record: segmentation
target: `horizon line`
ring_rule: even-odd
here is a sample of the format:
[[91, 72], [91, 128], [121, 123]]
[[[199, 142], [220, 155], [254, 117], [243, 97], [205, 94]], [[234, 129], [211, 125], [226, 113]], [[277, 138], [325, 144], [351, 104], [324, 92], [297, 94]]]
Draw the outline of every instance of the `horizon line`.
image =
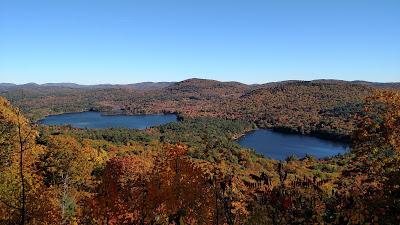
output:
[[281, 80], [264, 82], [256, 83], [248, 83], [232, 80], [220, 80], [203, 78], [193, 77], [191, 78], [190, 78], [178, 81], [143, 81], [124, 83], [96, 83], [92, 84], [75, 82], [71, 81], [49, 82], [44, 83], [30, 82], [23, 83], [5, 82], [0, 82], [0, 84], [4, 85], [5, 84], [16, 85], [16, 86], [32, 84], [33, 85], [38, 85], [43, 86], [41, 85], [58, 84], [71, 84], [83, 86], [87, 86], [110, 85], [116, 85], [114, 86], [123, 85], [128, 85], [144, 83], [177, 83], [189, 80], [193, 80], [193, 79], [213, 81], [221, 82], [225, 82], [227, 83], [232, 82], [239, 83], [247, 85], [259, 85], [271, 83], [275, 83], [293, 81], [306, 81], [304, 82], [310, 81], [308, 82], [317, 81], [332, 81], [353, 82], [357, 82], [380, 83], [400, 83], [400, 81], [395, 81], [385, 82], [365, 80], [346, 80], [340, 79], [324, 78], [308, 80], [297, 79]]

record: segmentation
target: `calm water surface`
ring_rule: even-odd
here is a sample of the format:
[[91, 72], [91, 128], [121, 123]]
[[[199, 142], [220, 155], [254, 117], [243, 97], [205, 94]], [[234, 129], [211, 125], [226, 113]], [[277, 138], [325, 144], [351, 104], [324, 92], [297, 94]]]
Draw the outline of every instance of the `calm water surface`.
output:
[[[283, 160], [289, 156], [294, 155], [300, 158], [308, 154], [320, 158], [331, 156], [344, 153], [348, 150], [347, 145], [339, 142], [330, 141], [308, 136], [280, 133], [264, 129], [259, 129], [248, 133], [237, 141], [239, 144], [245, 147], [254, 149], [258, 152], [274, 159]], [[115, 115], [109, 116], [103, 115], [99, 112], [84, 112], [80, 113], [69, 113], [49, 116], [38, 122], [47, 125], [70, 125], [77, 128], [128, 128], [143, 129], [154, 126], [162, 125], [171, 122], [177, 121], [177, 116], [173, 114], [161, 115]]]
[[156, 126], [164, 124], [171, 122], [177, 121], [177, 116], [173, 114], [168, 114], [164, 115], [160, 114], [152, 115], [115, 115], [109, 116], [103, 115], [99, 112], [83, 112], [79, 113], [69, 113], [57, 115], [52, 115], [45, 118], [39, 122], [46, 125], [65, 125], [69, 124], [73, 127], [80, 128], [127, 128], [144, 129], [149, 127]]
[[244, 147], [251, 148], [268, 157], [279, 160], [283, 160], [292, 155], [294, 155], [300, 158], [307, 155], [312, 155], [318, 158], [322, 158], [345, 153], [348, 149], [347, 145], [343, 143], [320, 139], [319, 138], [301, 135], [280, 133], [264, 129], [258, 129], [247, 134], [238, 140], [238, 143]]

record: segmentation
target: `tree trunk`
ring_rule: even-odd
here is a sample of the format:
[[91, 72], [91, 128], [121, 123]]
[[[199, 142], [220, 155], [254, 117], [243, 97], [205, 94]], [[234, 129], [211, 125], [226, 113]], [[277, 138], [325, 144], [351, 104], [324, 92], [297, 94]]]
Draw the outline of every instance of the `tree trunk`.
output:
[[25, 186], [23, 168], [23, 158], [24, 146], [24, 142], [22, 136], [21, 131], [20, 114], [18, 110], [18, 130], [20, 149], [19, 156], [20, 160], [19, 165], [19, 172], [21, 183], [21, 188], [20, 205], [21, 203], [20, 210], [20, 224], [23, 225], [25, 224], [26, 218], [26, 201]]

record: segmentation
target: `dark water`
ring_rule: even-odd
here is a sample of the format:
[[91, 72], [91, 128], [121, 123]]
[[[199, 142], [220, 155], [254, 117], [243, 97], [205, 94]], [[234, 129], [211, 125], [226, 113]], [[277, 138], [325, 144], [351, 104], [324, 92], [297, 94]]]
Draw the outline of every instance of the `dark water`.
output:
[[268, 157], [279, 160], [283, 160], [292, 155], [294, 155], [300, 158], [307, 155], [312, 155], [318, 158], [322, 158], [344, 153], [348, 150], [348, 146], [344, 143], [331, 141], [308, 136], [280, 133], [264, 129], [260, 129], [248, 133], [237, 141], [238, 143], [244, 147], [251, 148]]
[[173, 114], [161, 115], [117, 115], [107, 116], [103, 115], [99, 112], [83, 112], [81, 113], [69, 113], [57, 115], [52, 115], [45, 118], [39, 122], [46, 125], [65, 125], [69, 124], [73, 127], [80, 128], [129, 128], [144, 129], [149, 127], [154, 126], [165, 124], [171, 122], [177, 121], [177, 116]]

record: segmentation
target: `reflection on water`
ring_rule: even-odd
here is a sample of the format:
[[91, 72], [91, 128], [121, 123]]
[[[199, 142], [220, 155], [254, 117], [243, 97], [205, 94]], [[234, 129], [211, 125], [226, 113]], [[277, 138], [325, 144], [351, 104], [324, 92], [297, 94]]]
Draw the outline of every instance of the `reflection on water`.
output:
[[238, 140], [239, 144], [245, 147], [255, 149], [259, 153], [271, 158], [279, 160], [283, 160], [292, 155], [296, 156], [300, 158], [308, 155], [312, 155], [318, 158], [322, 158], [344, 153], [348, 150], [348, 146], [341, 142], [330, 141], [308, 136], [275, 132], [267, 129], [258, 129], [247, 134]]

